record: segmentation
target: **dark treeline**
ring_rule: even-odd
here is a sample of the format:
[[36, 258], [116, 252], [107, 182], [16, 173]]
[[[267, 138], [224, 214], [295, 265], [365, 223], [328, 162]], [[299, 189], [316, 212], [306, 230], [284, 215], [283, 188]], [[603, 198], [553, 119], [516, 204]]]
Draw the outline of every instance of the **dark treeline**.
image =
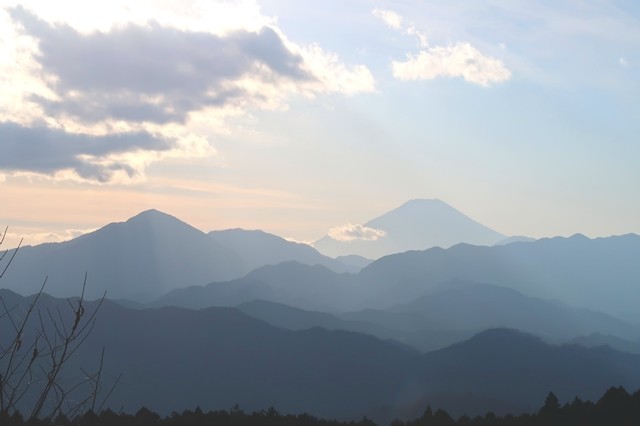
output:
[[[640, 391], [630, 394], [622, 387], [608, 389], [602, 398], [595, 403], [576, 398], [573, 402], [561, 405], [554, 393], [549, 393], [543, 406], [537, 413], [529, 414], [498, 416], [492, 413], [473, 418], [463, 416], [456, 420], [443, 410], [433, 411], [429, 406], [420, 418], [408, 421], [394, 420], [390, 426], [562, 426], [623, 426], [640, 424]], [[34, 420], [26, 421], [17, 413], [2, 418], [1, 426], [72, 426], [77, 425], [90, 426], [232, 426], [272, 425], [285, 426], [312, 426], [316, 425], [331, 426], [376, 426], [374, 422], [365, 417], [359, 421], [344, 422], [335, 420], [325, 420], [306, 414], [293, 415], [280, 413], [274, 408], [251, 413], [246, 413], [237, 406], [228, 411], [224, 410], [205, 412], [198, 408], [193, 411], [187, 410], [181, 413], [174, 413], [164, 418], [144, 407], [134, 414], [116, 413], [108, 409], [97, 414], [90, 411], [72, 419], [60, 416], [53, 420]]]
[[51, 421], [39, 420], [26, 421], [17, 413], [9, 417], [5, 417], [4, 422], [0, 422], [2, 426], [109, 426], [115, 425], [120, 426], [242, 426], [265, 425], [298, 426], [377, 426], [374, 422], [365, 418], [359, 421], [344, 422], [335, 420], [325, 420], [306, 414], [281, 414], [274, 408], [251, 413], [246, 413], [237, 406], [228, 411], [224, 410], [211, 411], [206, 413], [197, 407], [194, 411], [188, 410], [181, 413], [175, 413], [163, 418], [159, 415], [145, 408], [141, 408], [136, 414], [116, 413], [110, 410], [105, 410], [97, 414], [90, 411], [72, 419], [68, 419], [61, 415]]
[[502, 417], [489, 413], [484, 416], [472, 418], [464, 416], [454, 421], [444, 410], [433, 411], [428, 407], [422, 417], [409, 421], [394, 421], [391, 426], [623, 426], [640, 424], [640, 390], [631, 395], [622, 387], [614, 388], [608, 390], [598, 402], [594, 403], [576, 398], [573, 402], [561, 405], [555, 395], [551, 393], [547, 396], [544, 406], [535, 414], [522, 414], [517, 416], [509, 415]]

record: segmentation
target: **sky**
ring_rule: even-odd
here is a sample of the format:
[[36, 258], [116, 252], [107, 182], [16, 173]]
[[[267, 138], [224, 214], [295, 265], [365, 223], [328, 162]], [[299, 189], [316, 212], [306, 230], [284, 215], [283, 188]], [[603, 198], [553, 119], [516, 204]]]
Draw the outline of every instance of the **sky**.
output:
[[439, 198], [474, 219], [506, 235], [541, 237], [582, 233], [592, 237], [640, 232], [640, 5], [634, 1], [532, 1], [493, 0], [367, 1], [196, 1], [0, 1], [0, 223], [10, 227], [5, 246], [65, 240], [151, 208], [167, 212], [205, 231], [230, 228], [262, 229], [296, 241], [312, 241], [345, 224], [359, 225], [414, 198]]

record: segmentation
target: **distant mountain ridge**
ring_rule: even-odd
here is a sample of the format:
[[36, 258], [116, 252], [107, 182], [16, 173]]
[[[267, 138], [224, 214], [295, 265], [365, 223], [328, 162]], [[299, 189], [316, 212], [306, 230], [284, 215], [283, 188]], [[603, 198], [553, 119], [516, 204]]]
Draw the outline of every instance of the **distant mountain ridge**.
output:
[[[494, 246], [478, 246], [459, 244], [448, 249], [434, 248], [422, 251], [413, 251], [382, 257], [355, 274], [340, 275], [325, 268], [313, 268], [290, 262], [259, 269], [235, 281], [234, 290], [245, 288], [248, 283], [260, 283], [272, 290], [272, 296], [266, 298], [261, 295], [237, 303], [261, 299], [287, 304], [304, 309], [338, 311], [365, 309], [387, 309], [431, 294], [444, 283], [459, 281], [470, 283], [485, 283], [518, 291], [525, 296], [548, 300], [555, 299], [572, 306], [607, 313], [616, 317], [627, 312], [634, 312], [640, 300], [640, 290], [635, 283], [640, 282], [640, 264], [636, 261], [640, 255], [640, 236], [630, 235], [591, 239], [578, 235], [567, 238], [562, 237]], [[223, 282], [209, 284], [212, 289], [217, 286], [224, 287]], [[212, 303], [213, 299], [207, 301], [198, 297], [198, 303]], [[301, 303], [291, 303], [293, 293]]]
[[143, 212], [123, 222], [111, 223], [95, 231], [65, 242], [22, 247], [3, 280], [2, 286], [24, 295], [36, 292], [48, 275], [47, 291], [57, 296], [74, 296], [81, 290], [84, 273], [88, 272], [87, 298], [99, 298], [105, 291], [110, 298], [146, 301], [156, 298], [172, 289], [205, 284], [212, 281], [226, 281], [246, 275], [254, 269], [272, 263], [293, 260], [314, 265], [320, 264], [340, 272], [354, 272], [360, 270], [357, 266], [347, 265], [318, 253], [314, 248], [304, 244], [294, 243], [261, 231], [230, 230], [213, 232], [209, 235], [170, 215], [152, 209]]
[[172, 288], [208, 282], [211, 278], [230, 279], [242, 273], [242, 259], [236, 254], [219, 244], [202, 232], [172, 216], [155, 210], [147, 210], [123, 222], [112, 223], [95, 231], [65, 242], [22, 247], [4, 278], [2, 285], [21, 294], [31, 294], [38, 290], [44, 279], [48, 275], [47, 291], [56, 296], [76, 296], [81, 289], [84, 273], [88, 272], [87, 298], [98, 298], [105, 292], [112, 298], [130, 298], [136, 300], [144, 300], [165, 292]]
[[175, 289], [152, 302], [150, 306], [177, 306], [198, 309], [214, 306], [235, 306], [258, 299], [280, 303], [308, 310], [328, 311], [343, 310], [355, 304], [359, 296], [353, 284], [353, 274], [339, 274], [321, 265], [306, 265], [293, 261], [273, 265], [262, 266], [241, 278], [225, 282], [213, 282], [207, 285]]
[[287, 261], [294, 261], [308, 265], [322, 265], [336, 272], [358, 272], [363, 267], [357, 267], [323, 255], [311, 246], [306, 244], [293, 242], [272, 234], [259, 230], [247, 230], [237, 228], [210, 232], [207, 234], [221, 245], [241, 256], [247, 273], [259, 267], [276, 264]]
[[358, 255], [370, 258], [376, 259], [386, 255], [413, 250], [423, 250], [432, 247], [438, 247], [447, 248], [459, 243], [466, 243], [478, 245], [492, 245], [505, 239], [505, 236], [471, 219], [441, 200], [435, 199], [416, 199], [407, 202], [399, 207], [365, 223], [364, 227], [379, 231], [377, 238], [367, 239], [357, 238], [347, 241], [341, 241], [328, 235], [313, 243], [319, 251], [333, 257], [347, 255]]
[[640, 328], [603, 313], [574, 308], [560, 302], [528, 297], [513, 289], [493, 285], [459, 282], [443, 282], [442, 288], [429, 295], [423, 296], [409, 303], [393, 307], [390, 311], [419, 314], [449, 329], [478, 330], [506, 327], [533, 334], [555, 342], [563, 342], [580, 335], [596, 332], [616, 335], [628, 338], [636, 338], [640, 336]]
[[153, 302], [150, 306], [176, 306], [197, 309], [213, 306], [238, 307], [250, 315], [280, 327], [298, 329], [303, 325], [356, 331], [387, 339], [391, 338], [422, 350], [431, 350], [457, 341], [488, 328], [505, 327], [514, 328], [543, 337], [549, 341], [561, 343], [582, 335], [597, 332], [632, 339], [640, 337], [640, 328], [603, 313], [574, 308], [560, 302], [528, 297], [515, 290], [488, 284], [480, 284], [457, 281], [441, 283], [425, 295], [410, 302], [385, 309], [366, 309], [353, 311], [363, 293], [356, 291], [358, 276], [336, 274], [322, 267], [302, 265], [291, 262], [257, 269], [247, 276], [236, 280], [174, 290]]
[[358, 278], [370, 292], [370, 299], [362, 304], [368, 307], [388, 307], [399, 303], [410, 302], [440, 283], [456, 279], [473, 282], [482, 282], [515, 289], [526, 295], [547, 299], [557, 299], [574, 306], [607, 313], [626, 320], [640, 322], [640, 314], [637, 307], [640, 303], [640, 262], [640, 236], [633, 234], [591, 239], [579, 234], [570, 237], [559, 237], [490, 247], [461, 244], [445, 249], [436, 248], [387, 256], [369, 265], [358, 274]]

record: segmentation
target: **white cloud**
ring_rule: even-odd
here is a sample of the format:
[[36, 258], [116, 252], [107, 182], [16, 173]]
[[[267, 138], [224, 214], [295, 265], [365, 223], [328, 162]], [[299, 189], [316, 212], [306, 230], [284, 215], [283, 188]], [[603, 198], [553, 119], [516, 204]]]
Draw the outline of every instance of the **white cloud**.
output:
[[282, 238], [286, 240], [286, 241], [298, 244], [304, 244], [309, 246], [313, 246], [314, 240], [300, 240], [292, 237], [288, 237], [286, 236]]
[[374, 241], [386, 236], [386, 231], [364, 226], [363, 225], [347, 223], [343, 225], [332, 228], [327, 235], [333, 239], [339, 241], [348, 242], [357, 240], [370, 241]]
[[176, 2], [161, 0], [138, 0], [134, 2], [126, 0], [113, 0], [106, 2], [67, 0], [58, 0], [54, 2], [47, 0], [30, 0], [24, 1], [0, 0], [0, 7], [7, 8], [22, 5], [37, 12], [39, 16], [49, 22], [65, 23], [84, 33], [90, 33], [94, 31], [111, 31], [114, 27], [132, 24], [139, 25], [146, 25], [150, 22], [183, 30], [211, 32], [223, 34], [240, 29], [255, 31], [276, 21], [273, 18], [263, 15], [256, 0], [183, 0]]
[[386, 9], [375, 8], [372, 12], [373, 15], [381, 19], [389, 27], [396, 30], [401, 31], [405, 34], [415, 37], [418, 43], [418, 46], [422, 48], [428, 46], [428, 39], [422, 32], [418, 31], [414, 25], [410, 24], [406, 27], [403, 25], [404, 21], [402, 17], [396, 12]]
[[308, 46], [302, 47], [299, 51], [310, 73], [317, 78], [318, 83], [306, 83], [309, 94], [315, 91], [326, 92], [336, 92], [350, 95], [375, 91], [375, 81], [373, 76], [369, 69], [363, 65], [348, 66], [343, 63], [336, 54], [325, 51], [316, 44]]
[[[2, 249], [9, 249], [17, 247], [22, 239], [22, 246], [33, 246], [45, 243], [60, 242], [71, 240], [87, 233], [95, 231], [95, 228], [85, 229], [66, 229], [46, 231], [40, 228], [26, 227], [10, 227], [7, 233]], [[4, 227], [1, 228], [0, 233], [4, 232]]]
[[[507, 80], [511, 77], [511, 73], [500, 59], [485, 56], [468, 42], [460, 42], [447, 46], [437, 46], [429, 47], [429, 43], [425, 34], [417, 29], [412, 23], [404, 26], [402, 17], [393, 11], [375, 8], [372, 14], [381, 19], [389, 26], [408, 35], [415, 37], [420, 49], [417, 54], [408, 53], [406, 61], [392, 61], [393, 76], [402, 80], [426, 80], [444, 76], [449, 77], [463, 77], [466, 81], [485, 86]], [[507, 46], [501, 43], [500, 47], [504, 50]]]
[[373, 15], [383, 20], [385, 24], [394, 29], [398, 30], [402, 28], [402, 22], [403, 20], [401, 16], [395, 12], [385, 9], [376, 8], [372, 12]]
[[52, 162], [37, 151], [30, 157], [35, 166], [27, 167], [12, 156], [0, 162], [0, 172], [11, 174], [33, 173], [55, 179], [107, 183], [131, 183], [145, 178], [144, 171], [152, 163], [167, 158], [197, 158], [213, 155], [216, 151], [205, 136], [225, 132], [228, 118], [258, 110], [285, 110], [291, 96], [301, 95], [311, 98], [326, 93], [354, 94], [375, 91], [375, 81], [368, 68], [360, 64], [346, 64], [336, 55], [315, 44], [301, 45], [287, 39], [274, 18], [264, 16], [255, 0], [218, 1], [186, 0], [179, 5], [163, 0], [142, 0], [134, 3], [121, 1], [94, 3], [28, 1], [24, 7], [13, 1], [0, 0], [0, 122], [28, 128], [48, 129], [68, 136], [100, 139], [116, 134], [147, 134], [169, 143], [160, 149], [149, 147], [127, 151], [92, 153], [69, 152], [69, 157], [45, 171], [39, 161], [48, 166]]
[[619, 60], [619, 64], [624, 67], [624, 66], [628, 66], [629, 64], [629, 63], [624, 57], [620, 57]]
[[419, 47], [424, 48], [428, 46], [428, 40], [426, 36], [421, 32], [417, 30], [414, 26], [411, 26], [406, 29], [406, 33], [413, 36], [417, 39]]
[[508, 80], [511, 76], [510, 70], [498, 59], [486, 56], [467, 42], [461, 42], [445, 47], [441, 46], [433, 47], [426, 50], [422, 50], [417, 54], [408, 54], [406, 61], [392, 61], [393, 75], [397, 78], [403, 80], [429, 80], [441, 77], [460, 77], [469, 82], [485, 86]]

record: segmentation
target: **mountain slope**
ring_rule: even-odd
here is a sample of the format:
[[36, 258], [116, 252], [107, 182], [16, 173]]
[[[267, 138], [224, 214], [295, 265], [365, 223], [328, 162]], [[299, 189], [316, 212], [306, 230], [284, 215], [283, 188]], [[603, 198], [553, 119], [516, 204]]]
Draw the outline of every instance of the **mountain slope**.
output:
[[[355, 419], [366, 415], [384, 423], [397, 416], [414, 417], [422, 412], [427, 404], [437, 407], [446, 401], [452, 413], [504, 412], [509, 407], [537, 407], [551, 389], [563, 400], [575, 397], [596, 398], [612, 385], [622, 385], [630, 389], [640, 387], [640, 356], [622, 353], [606, 348], [589, 349], [578, 346], [550, 346], [531, 336], [509, 330], [493, 330], [482, 333], [466, 341], [422, 356], [395, 344], [357, 333], [312, 329], [293, 331], [274, 327], [231, 308], [213, 308], [198, 310], [175, 308], [132, 310], [106, 301], [98, 312], [96, 324], [88, 338], [64, 369], [63, 384], [83, 376], [81, 369], [94, 372], [103, 346], [106, 350], [103, 372], [105, 379], [122, 373], [122, 379], [106, 404], [109, 408], [134, 412], [143, 406], [162, 414], [200, 407], [204, 410], [226, 408], [238, 404], [246, 410], [259, 410], [273, 406], [282, 412], [306, 412], [328, 418]], [[45, 297], [40, 307], [61, 308], [64, 319], [72, 320], [66, 300]], [[4, 291], [0, 295], [24, 306], [30, 300]], [[86, 303], [87, 313], [95, 309], [95, 303]], [[26, 345], [31, 332], [26, 330], [24, 336]], [[0, 325], [7, 325], [6, 317]]]
[[48, 275], [46, 291], [54, 295], [63, 296], [77, 295], [81, 291], [84, 272], [88, 271], [87, 298], [98, 298], [106, 291], [109, 297], [143, 300], [155, 297], [173, 288], [206, 283], [214, 279], [223, 280], [238, 276], [244, 271], [241, 258], [200, 231], [174, 217], [155, 210], [148, 210], [122, 223], [112, 223], [98, 230], [66, 242], [22, 247], [4, 278], [2, 285], [21, 294], [34, 294]]
[[419, 314], [432, 323], [436, 323], [447, 329], [478, 330], [504, 327], [516, 329], [559, 342], [574, 338], [579, 335], [597, 332], [630, 338], [637, 338], [640, 334], [640, 330], [630, 324], [602, 313], [570, 307], [559, 302], [527, 297], [515, 290], [488, 284], [478, 284], [459, 282], [449, 282], [440, 286], [440, 290], [406, 304], [394, 307], [392, 312], [414, 313]]
[[234, 306], [258, 299], [290, 305], [300, 309], [326, 311], [344, 310], [355, 304], [359, 296], [353, 286], [354, 276], [350, 274], [338, 274], [320, 265], [306, 265], [294, 261], [273, 265], [268, 265], [257, 269], [241, 278], [225, 282], [214, 282], [204, 286], [195, 286], [171, 291], [152, 302], [150, 306], [178, 306], [197, 309], [213, 306]]
[[436, 246], [446, 248], [462, 242], [479, 245], [492, 245], [499, 241], [503, 240], [505, 236], [471, 219], [442, 201], [436, 199], [430, 200], [417, 199], [412, 200], [393, 210], [364, 224], [365, 227], [381, 231], [385, 234], [375, 239], [355, 239], [348, 241], [341, 241], [328, 235], [312, 244], [321, 252], [333, 257], [353, 254], [376, 259], [389, 254], [404, 252], [410, 250], [422, 250]]
[[344, 263], [321, 254], [314, 248], [306, 244], [291, 242], [275, 235], [258, 230], [229, 229], [218, 231], [211, 231], [208, 235], [218, 243], [239, 255], [242, 259], [247, 273], [259, 267], [266, 265], [273, 265], [287, 261], [294, 261], [309, 265], [322, 265], [338, 273], [349, 272], [358, 272], [363, 266], [357, 267]]
[[311, 246], [287, 241], [277, 236], [260, 231], [248, 231], [236, 229], [212, 232], [208, 235], [170, 215], [154, 210], [148, 210], [123, 222], [109, 224], [97, 230], [66, 242], [45, 244], [21, 248], [6, 276], [3, 285], [24, 295], [36, 292], [48, 275], [47, 291], [58, 296], [77, 295], [81, 289], [84, 273], [88, 271], [87, 297], [98, 298], [106, 291], [110, 298], [146, 301], [155, 298], [172, 289], [218, 281], [225, 281], [241, 277], [261, 266], [294, 260], [309, 265], [322, 265], [336, 272], [358, 272], [362, 267], [347, 264], [320, 254]]
[[[532, 336], [514, 330], [494, 329], [479, 334], [468, 340], [423, 356], [419, 379], [437, 392], [447, 389], [456, 394], [461, 390], [488, 398], [520, 405], [538, 406], [551, 389], [561, 401], [570, 401], [577, 396], [583, 399], [596, 399], [614, 384], [634, 389], [640, 379], [640, 356], [618, 352], [607, 347], [587, 348], [577, 345], [556, 346], [547, 344]], [[460, 413], [459, 408], [449, 407], [453, 413]]]
[[640, 235], [629, 235], [590, 239], [581, 235], [565, 238], [561, 237], [490, 247], [483, 247], [460, 244], [445, 250], [440, 248], [403, 253], [382, 258], [362, 270], [358, 275], [360, 286], [366, 290], [371, 297], [362, 304], [368, 307], [389, 307], [396, 304], [409, 302], [425, 294], [440, 283], [455, 279], [474, 282], [484, 282], [515, 289], [526, 295], [548, 299], [557, 299], [569, 304], [607, 313], [625, 319], [639, 319], [637, 306], [640, 302], [640, 262]]
[[588, 335], [576, 337], [569, 342], [588, 347], [608, 346], [618, 351], [634, 353], [635, 354], [640, 354], [640, 339], [628, 340], [615, 336], [595, 332]]

